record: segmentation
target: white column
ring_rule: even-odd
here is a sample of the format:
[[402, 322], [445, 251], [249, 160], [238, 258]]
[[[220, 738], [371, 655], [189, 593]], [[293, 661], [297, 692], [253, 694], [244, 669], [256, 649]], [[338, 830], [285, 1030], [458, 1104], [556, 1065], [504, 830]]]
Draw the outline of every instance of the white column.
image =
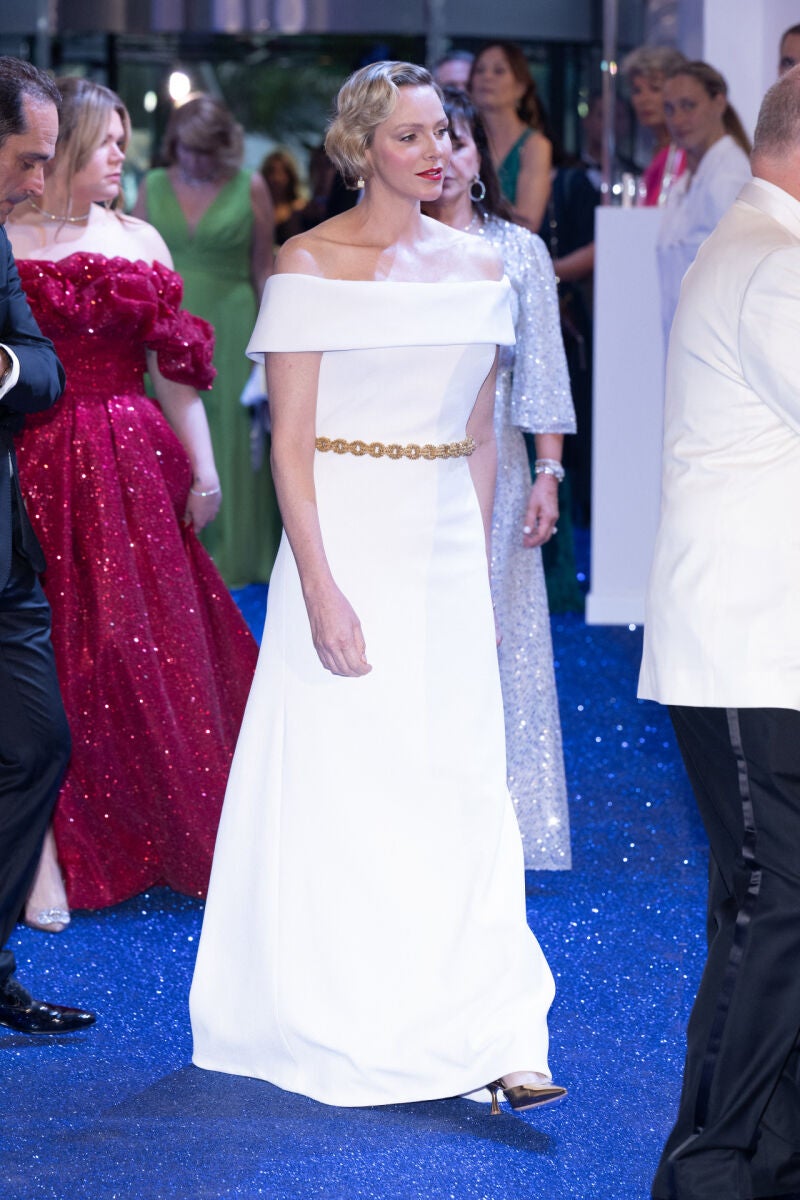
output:
[[780, 36], [788, 26], [800, 23], [800, 0], [704, 0], [704, 59], [721, 71], [727, 80], [730, 98], [748, 133], [752, 137], [760, 104], [766, 90], [777, 78]]
[[645, 593], [659, 513], [662, 445], [664, 359], [655, 245], [660, 218], [658, 209], [607, 207], [596, 209], [596, 238], [593, 455], [591, 547], [591, 583], [585, 614], [588, 624], [636, 624], [643, 622]]

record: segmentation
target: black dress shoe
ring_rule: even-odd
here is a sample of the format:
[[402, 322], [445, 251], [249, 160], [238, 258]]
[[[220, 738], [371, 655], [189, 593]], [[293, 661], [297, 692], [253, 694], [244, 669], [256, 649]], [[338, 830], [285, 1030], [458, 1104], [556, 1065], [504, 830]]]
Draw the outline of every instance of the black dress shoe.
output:
[[15, 979], [11, 978], [0, 989], [0, 1024], [20, 1032], [31, 1034], [54, 1034], [71, 1032], [87, 1028], [95, 1022], [95, 1015], [85, 1010], [50, 1004], [33, 999], [28, 991]]

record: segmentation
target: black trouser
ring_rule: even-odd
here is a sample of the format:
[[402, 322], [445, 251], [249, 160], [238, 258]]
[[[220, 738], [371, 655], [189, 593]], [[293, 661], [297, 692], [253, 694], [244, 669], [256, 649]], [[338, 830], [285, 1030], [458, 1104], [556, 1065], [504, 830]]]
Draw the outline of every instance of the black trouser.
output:
[[708, 923], [708, 956], [688, 1025], [684, 1080], [677, 1121], [667, 1141], [654, 1181], [653, 1196], [661, 1200], [742, 1200], [800, 1193], [800, 1079], [798, 1045], [800, 1029], [800, 712], [786, 709], [727, 709], [675, 707], [669, 710], [711, 847]]
[[[0, 593], [0, 987], [16, 968], [12, 952], [4, 948], [22, 908], [35, 873], [43, 841], [71, 750], [69, 732], [58, 685], [50, 636], [50, 609], [34, 571], [25, 559], [12, 552], [11, 574], [5, 587]], [[18, 528], [16, 507], [13, 516]]]

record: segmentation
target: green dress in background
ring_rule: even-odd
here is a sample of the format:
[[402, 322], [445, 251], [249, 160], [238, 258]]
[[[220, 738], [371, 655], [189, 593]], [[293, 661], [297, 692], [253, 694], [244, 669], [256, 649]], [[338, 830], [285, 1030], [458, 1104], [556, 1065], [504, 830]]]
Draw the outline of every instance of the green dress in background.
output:
[[514, 206], [516, 200], [516, 194], [518, 178], [521, 165], [521, 153], [523, 145], [533, 133], [533, 129], [526, 129], [513, 145], [497, 168], [497, 174], [503, 196]]
[[[551, 538], [542, 549], [542, 556], [550, 613], [582, 612], [584, 608], [584, 597], [577, 580], [573, 528], [571, 513], [571, 481], [568, 473], [559, 489], [559, 508], [558, 533]], [[533, 130], [525, 130], [496, 169], [503, 196], [513, 207], [516, 203], [517, 184], [521, 165], [521, 152], [524, 144], [532, 134]], [[536, 455], [533, 435], [525, 434], [532, 471]]]
[[146, 176], [147, 220], [159, 230], [172, 254], [175, 269], [184, 281], [184, 308], [213, 324], [216, 337], [214, 363], [218, 374], [212, 391], [203, 394], [223, 496], [218, 518], [199, 535], [229, 587], [238, 588], [253, 582], [268, 581], [280, 538], [281, 522], [269, 468], [268, 451], [257, 471], [252, 470], [250, 445], [251, 413], [239, 400], [252, 366], [244, 353], [256, 319], [257, 306], [250, 273], [253, 218], [250, 196], [250, 173], [240, 170], [222, 189], [192, 233], [181, 209], [166, 170], [157, 168]]

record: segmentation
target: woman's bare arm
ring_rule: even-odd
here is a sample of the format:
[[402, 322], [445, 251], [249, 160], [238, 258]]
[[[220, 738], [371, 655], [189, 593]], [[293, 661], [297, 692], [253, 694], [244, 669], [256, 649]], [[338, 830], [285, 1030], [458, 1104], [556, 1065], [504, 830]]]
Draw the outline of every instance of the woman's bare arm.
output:
[[200, 396], [190, 386], [167, 380], [158, 369], [156, 353], [147, 350], [147, 368], [158, 400], [166, 418], [185, 450], [191, 462], [193, 475], [183, 522], [193, 525], [198, 532], [216, 516], [222, 500], [205, 409]]
[[475, 449], [468, 461], [473, 483], [479, 503], [483, 520], [488, 563], [491, 559], [491, 531], [496, 479], [497, 457], [494, 427], [494, 414], [497, 362], [497, 353], [495, 360], [480, 390], [466, 427], [466, 432], [476, 443]]
[[523, 143], [518, 179], [514, 211], [518, 221], [537, 234], [542, 226], [546, 211], [551, 186], [552, 146], [549, 140], [537, 131]]
[[365, 640], [358, 617], [336, 584], [325, 553], [318, 515], [314, 477], [316, 399], [321, 355], [315, 352], [302, 353], [271, 353], [266, 356], [267, 374], [272, 420], [271, 453], [272, 473], [285, 530], [296, 562], [311, 629], [312, 639], [323, 666], [336, 675], [355, 677], [366, 674], [373, 668], [367, 663]]
[[259, 173], [251, 175], [250, 198], [253, 215], [253, 231], [251, 247], [251, 276], [257, 299], [260, 303], [263, 287], [273, 268], [274, 227], [275, 223], [273, 202], [265, 181]]

